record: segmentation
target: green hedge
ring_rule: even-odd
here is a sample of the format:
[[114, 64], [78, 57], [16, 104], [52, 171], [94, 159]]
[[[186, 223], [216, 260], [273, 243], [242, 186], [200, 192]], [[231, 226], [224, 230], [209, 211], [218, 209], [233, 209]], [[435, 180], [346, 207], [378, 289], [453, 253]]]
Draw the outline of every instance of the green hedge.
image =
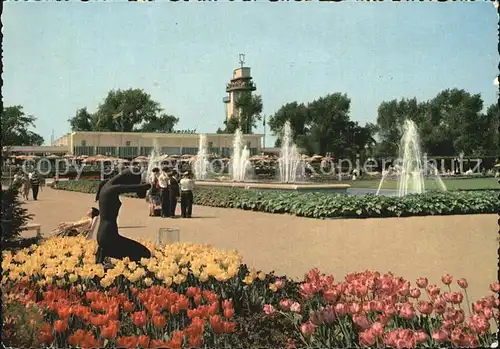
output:
[[[195, 204], [216, 207], [235, 208], [273, 213], [287, 213], [305, 217], [318, 218], [355, 218], [390, 217], [466, 214], [495, 213], [500, 210], [500, 198], [497, 191], [468, 192], [464, 191], [456, 192], [428, 192], [424, 194], [396, 197], [365, 195], [367, 196], [352, 196], [340, 194], [308, 193], [294, 193], [271, 191], [258, 191], [228, 188], [197, 188], [195, 194]], [[75, 191], [87, 193], [95, 193], [98, 185], [98, 181], [93, 180], [64, 181], [56, 184], [56, 189]]]

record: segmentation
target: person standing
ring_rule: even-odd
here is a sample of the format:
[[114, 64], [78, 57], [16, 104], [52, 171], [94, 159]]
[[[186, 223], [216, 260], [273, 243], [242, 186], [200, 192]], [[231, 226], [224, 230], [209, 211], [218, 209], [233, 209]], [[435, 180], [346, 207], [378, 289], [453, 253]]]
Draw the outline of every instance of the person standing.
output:
[[167, 173], [168, 169], [164, 167], [161, 174], [159, 175], [158, 179], [158, 183], [160, 188], [161, 194], [161, 213], [162, 217], [169, 217], [170, 215], [170, 206], [169, 183], [169, 177]]
[[189, 172], [185, 172], [180, 182], [181, 198], [181, 216], [184, 218], [191, 218], [192, 214], [193, 199], [194, 181], [190, 176]]
[[148, 181], [149, 184], [151, 184], [151, 188], [149, 191], [148, 197], [150, 206], [150, 216], [157, 216], [156, 211], [157, 206], [161, 206], [160, 199], [160, 194], [159, 177], [160, 173], [159, 168], [155, 167], [156, 168], [153, 168], [152, 172]]
[[29, 180], [31, 185], [33, 197], [33, 200], [37, 201], [39, 191], [40, 183], [40, 179], [36, 171], [34, 171], [29, 174]]
[[175, 216], [175, 212], [177, 205], [177, 201], [180, 195], [179, 183], [177, 179], [177, 173], [175, 170], [170, 173], [169, 177], [169, 181], [170, 209], [170, 215], [173, 219]]

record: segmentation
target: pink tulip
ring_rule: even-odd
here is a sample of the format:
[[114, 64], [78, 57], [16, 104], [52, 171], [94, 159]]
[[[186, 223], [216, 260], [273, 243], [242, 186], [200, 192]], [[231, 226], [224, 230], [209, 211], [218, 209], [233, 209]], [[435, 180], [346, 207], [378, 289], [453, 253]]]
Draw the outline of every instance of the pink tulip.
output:
[[452, 292], [449, 297], [451, 302], [451, 303], [456, 304], [461, 304], [463, 300], [463, 294], [460, 292]]
[[479, 334], [485, 334], [490, 328], [490, 324], [487, 318], [484, 317], [480, 315], [474, 314], [469, 318], [468, 323], [469, 327], [475, 332]]
[[359, 340], [361, 345], [370, 347], [375, 345], [376, 338], [374, 333], [370, 330], [366, 330], [359, 333]]
[[426, 288], [428, 284], [428, 282], [427, 278], [423, 278], [421, 277], [416, 280], [417, 287], [418, 286], [420, 288]]
[[264, 305], [263, 309], [265, 314], [268, 315], [273, 315], [276, 311], [276, 310], [271, 304], [267, 304], [265, 305]]
[[453, 279], [453, 278], [450, 274], [446, 274], [444, 275], [443, 275], [441, 279], [443, 283], [444, 284], [446, 285], [450, 285], [452, 283]]
[[300, 303], [296, 302], [294, 302], [290, 307], [290, 309], [292, 312], [299, 313], [301, 312], [301, 307]]
[[343, 303], [339, 303], [335, 305], [335, 310], [338, 316], [342, 316], [346, 314], [347, 312], [347, 308]]
[[415, 338], [417, 343], [423, 343], [429, 339], [429, 336], [423, 331], [419, 331], [415, 332]]
[[468, 283], [466, 279], [464, 278], [462, 278], [457, 280], [457, 284], [463, 289], [466, 289], [468, 287]]
[[365, 330], [369, 329], [371, 326], [371, 324], [366, 315], [362, 314], [354, 314], [353, 317], [353, 321], [360, 329]]
[[323, 293], [323, 297], [327, 302], [334, 303], [338, 300], [340, 295], [339, 295], [338, 291], [334, 290], [328, 290]]
[[417, 308], [422, 314], [426, 315], [430, 315], [433, 311], [433, 305], [431, 302], [427, 301], [419, 301], [417, 304]]
[[362, 308], [360, 304], [356, 302], [353, 302], [350, 307], [350, 309], [351, 313], [356, 314], [361, 312]]
[[440, 288], [435, 285], [429, 285], [428, 287], [427, 285], [427, 290], [429, 293], [431, 297], [436, 297], [440, 292]]
[[327, 324], [331, 324], [336, 320], [337, 316], [335, 310], [333, 306], [327, 306], [327, 307], [323, 309], [322, 314], [323, 321]]
[[300, 326], [300, 330], [303, 335], [307, 337], [311, 336], [314, 332], [316, 327], [314, 324], [309, 321], [305, 323], [304, 323]]
[[290, 308], [293, 303], [293, 301], [289, 299], [285, 299], [280, 301], [280, 306], [282, 310], [286, 311], [290, 310]]
[[414, 288], [410, 290], [410, 296], [413, 298], [418, 299], [420, 297], [421, 293], [420, 289], [416, 288]]
[[282, 289], [284, 286], [285, 285], [285, 281], [281, 279], [277, 279], [274, 283], [278, 290]]
[[378, 337], [382, 337], [382, 336], [384, 332], [384, 325], [380, 322], [376, 321], [378, 322], [373, 323], [370, 329], [373, 333], [374, 334]]
[[495, 293], [499, 293], [500, 291], [500, 283], [498, 282], [494, 282], [490, 284], [490, 287], [489, 285], [491, 291]]
[[437, 343], [441, 343], [445, 342], [449, 340], [449, 332], [443, 329], [432, 330], [432, 339], [436, 341]]
[[413, 318], [415, 315], [415, 311], [412, 304], [410, 303], [405, 303], [402, 307], [400, 311], [400, 315], [405, 319], [409, 320]]

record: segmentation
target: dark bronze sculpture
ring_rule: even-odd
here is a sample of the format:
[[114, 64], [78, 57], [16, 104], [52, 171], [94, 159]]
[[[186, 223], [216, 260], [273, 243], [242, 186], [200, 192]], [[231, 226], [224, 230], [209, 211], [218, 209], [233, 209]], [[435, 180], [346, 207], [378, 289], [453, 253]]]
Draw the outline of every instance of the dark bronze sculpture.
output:
[[121, 203], [119, 195], [126, 193], [136, 193], [138, 197], [145, 198], [150, 185], [141, 183], [142, 176], [139, 169], [128, 168], [104, 183], [100, 189], [98, 200], [99, 204], [100, 218], [100, 223], [97, 234], [98, 248], [96, 254], [96, 263], [103, 263], [106, 257], [121, 259], [127, 257], [132, 261], [138, 262], [142, 258], [151, 258], [151, 252], [144, 246], [137, 242], [119, 235], [117, 223], [117, 219]]

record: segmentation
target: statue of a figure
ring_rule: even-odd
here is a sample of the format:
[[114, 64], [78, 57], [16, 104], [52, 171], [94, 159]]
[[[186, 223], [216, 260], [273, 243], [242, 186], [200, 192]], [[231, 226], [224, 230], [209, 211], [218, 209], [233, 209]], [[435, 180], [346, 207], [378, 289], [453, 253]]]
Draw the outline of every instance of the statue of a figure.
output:
[[100, 189], [98, 200], [99, 204], [100, 218], [100, 223], [97, 234], [98, 248], [96, 254], [96, 263], [103, 263], [106, 257], [121, 259], [127, 257], [132, 261], [139, 262], [141, 258], [151, 258], [151, 252], [144, 246], [137, 242], [119, 235], [118, 230], [117, 219], [121, 203], [119, 195], [126, 193], [136, 193], [138, 197], [145, 198], [147, 190], [150, 188], [150, 184], [141, 184], [142, 176], [139, 169], [132, 170], [128, 168], [107, 181]]

